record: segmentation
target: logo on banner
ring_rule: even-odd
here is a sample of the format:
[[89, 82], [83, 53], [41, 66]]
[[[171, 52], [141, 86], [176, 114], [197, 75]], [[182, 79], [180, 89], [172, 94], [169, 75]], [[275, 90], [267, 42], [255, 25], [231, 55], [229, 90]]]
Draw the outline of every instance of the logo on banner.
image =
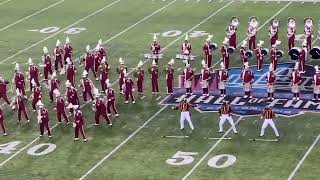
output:
[[[320, 112], [320, 102], [312, 101], [313, 97], [313, 76], [315, 73], [314, 67], [310, 65], [306, 65], [306, 72], [302, 77], [302, 81], [300, 91], [301, 92], [299, 101], [292, 100], [293, 96], [291, 92], [291, 81], [290, 76], [296, 63], [284, 63], [278, 64], [277, 71], [277, 80], [275, 87], [274, 100], [267, 100], [267, 94], [266, 77], [269, 70], [269, 65], [263, 65], [263, 71], [258, 72], [255, 66], [250, 67], [254, 74], [254, 82], [252, 88], [252, 92], [253, 98], [243, 98], [244, 92], [242, 83], [240, 76], [242, 68], [233, 68], [228, 71], [229, 77], [227, 88], [227, 98], [220, 97], [220, 92], [218, 89], [211, 91], [209, 96], [203, 96], [201, 87], [194, 89], [192, 95], [186, 95], [184, 87], [175, 88], [174, 94], [167, 97], [160, 103], [163, 105], [177, 105], [184, 97], [192, 104], [196, 105], [198, 111], [203, 112], [217, 112], [224, 98], [232, 105], [232, 111], [234, 114], [244, 116], [257, 115], [261, 114], [266, 105], [271, 106], [276, 113], [285, 116], [293, 116], [301, 114], [305, 112]], [[197, 74], [195, 79], [200, 79], [201, 74]], [[213, 81], [210, 83], [217, 83], [217, 81]], [[212, 84], [209, 86], [216, 86], [216, 84]]]

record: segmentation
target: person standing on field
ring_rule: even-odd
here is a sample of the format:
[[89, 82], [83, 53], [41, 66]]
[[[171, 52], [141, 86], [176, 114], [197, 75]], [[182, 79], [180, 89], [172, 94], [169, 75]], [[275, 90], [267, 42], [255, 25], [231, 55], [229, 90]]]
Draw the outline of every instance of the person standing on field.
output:
[[184, 98], [179, 104], [178, 106], [171, 108], [175, 110], [180, 109], [181, 113], [180, 120], [180, 130], [183, 130], [184, 128], [184, 122], [187, 121], [191, 129], [194, 130], [194, 128], [193, 124], [191, 120], [191, 116], [189, 110], [190, 107], [191, 109], [191, 104]]

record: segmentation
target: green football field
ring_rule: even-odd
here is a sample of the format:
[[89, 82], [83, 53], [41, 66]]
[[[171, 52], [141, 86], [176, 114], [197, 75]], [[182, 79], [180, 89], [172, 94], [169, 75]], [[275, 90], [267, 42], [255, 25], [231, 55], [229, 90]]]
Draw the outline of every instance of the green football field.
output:
[[[83, 54], [88, 43], [93, 49], [100, 37], [109, 53], [110, 78], [115, 90], [119, 90], [117, 70], [119, 56], [123, 58], [130, 71], [129, 76], [133, 77], [133, 69], [139, 61], [143, 60], [145, 72], [152, 63], [143, 59], [143, 53], [149, 50], [153, 33], [159, 33], [158, 38], [163, 50], [164, 57], [160, 63], [160, 96], [151, 96], [151, 82], [147, 73], [144, 88], [144, 98], [137, 100], [136, 104], [124, 105], [124, 98], [117, 93], [117, 106], [120, 114], [118, 118], [113, 117], [114, 125], [108, 128], [102, 120], [99, 127], [93, 126], [94, 114], [91, 108], [92, 102], [82, 104], [81, 108], [85, 116], [85, 131], [88, 137], [88, 142], [73, 142], [74, 135], [72, 126], [64, 123], [58, 125], [53, 103], [49, 103], [48, 90], [43, 86], [44, 102], [50, 111], [50, 122], [53, 138], [43, 137], [39, 139], [39, 128], [37, 123], [36, 114], [32, 113], [31, 103], [27, 102], [31, 123], [17, 123], [16, 113], [1, 101], [9, 136], [0, 136], [0, 180], [23, 179], [33, 179], [37, 180], [48, 179], [157, 179], [161, 180], [182, 179], [266, 180], [289, 179], [320, 179], [320, 153], [319, 146], [320, 114], [306, 113], [292, 118], [278, 117], [276, 123], [280, 133], [279, 142], [249, 141], [259, 135], [262, 120], [258, 117], [233, 117], [237, 124], [238, 134], [233, 134], [227, 125], [223, 134], [218, 133], [218, 113], [200, 113], [192, 109], [192, 119], [196, 129], [192, 132], [187, 126], [185, 131], [179, 131], [180, 113], [167, 106], [159, 105], [160, 101], [166, 97], [165, 75], [163, 69], [167, 63], [180, 49], [185, 33], [189, 34], [194, 54], [198, 56], [196, 61], [190, 64], [199, 73], [203, 56], [202, 47], [208, 33], [213, 35], [213, 41], [220, 45], [224, 39], [227, 25], [232, 16], [238, 16], [241, 22], [237, 32], [238, 44], [246, 38], [247, 24], [249, 16], [257, 16], [259, 23], [258, 40], [263, 40], [269, 45], [268, 29], [270, 20], [276, 17], [280, 19], [281, 25], [279, 36], [283, 43], [279, 47], [287, 52], [286, 22], [288, 17], [295, 16], [297, 23], [297, 34], [303, 34], [304, 18], [310, 15], [313, 19], [316, 31], [320, 17], [320, 3], [306, 2], [267, 2], [215, 0], [211, 1], [203, 0], [78, 0], [0, 0], [0, 75], [11, 82], [15, 62], [19, 63], [23, 71], [27, 70], [27, 60], [30, 56], [37, 64], [41, 62], [42, 48], [46, 45], [52, 54], [57, 39], [63, 42], [68, 35], [74, 48], [74, 57], [77, 68], [77, 81], [79, 81], [84, 67], [79, 65], [79, 59]], [[236, 67], [241, 66], [238, 51], [231, 56], [231, 66]], [[215, 50], [213, 60], [215, 68], [219, 68], [220, 52]], [[175, 62], [176, 75], [182, 72], [184, 64], [179, 61]], [[275, 139], [273, 131], [269, 128], [264, 139]], [[161, 136], [176, 136], [189, 138], [165, 138]], [[303, 40], [299, 39], [295, 42], [300, 46]], [[65, 76], [58, 76], [61, 81], [65, 81]], [[283, 63], [288, 58], [285, 52]], [[59, 92], [64, 92], [64, 84]], [[14, 93], [8, 92], [9, 96], [13, 97]], [[178, 86], [178, 77], [174, 84]], [[225, 140], [218, 137], [233, 139]], [[219, 139], [206, 139], [215, 137]], [[320, 44], [316, 39], [315, 44]]]

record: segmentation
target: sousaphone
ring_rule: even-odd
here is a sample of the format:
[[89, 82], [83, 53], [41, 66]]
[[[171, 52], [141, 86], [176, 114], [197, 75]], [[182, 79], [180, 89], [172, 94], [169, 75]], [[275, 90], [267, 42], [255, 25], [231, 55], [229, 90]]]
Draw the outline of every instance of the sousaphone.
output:
[[302, 48], [296, 47], [292, 47], [294, 48], [290, 49], [288, 53], [291, 59], [292, 60], [296, 60], [294, 61], [299, 60], [301, 49]]
[[317, 47], [313, 47], [310, 51], [310, 57], [313, 59], [317, 59], [315, 60], [320, 59], [320, 47], [316, 46]]

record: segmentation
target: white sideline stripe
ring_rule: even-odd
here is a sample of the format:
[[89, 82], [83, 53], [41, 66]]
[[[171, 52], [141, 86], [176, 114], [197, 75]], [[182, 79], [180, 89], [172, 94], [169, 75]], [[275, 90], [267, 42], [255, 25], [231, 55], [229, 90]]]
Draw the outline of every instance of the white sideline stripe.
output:
[[117, 0], [100, 9], [89, 15], [88, 15], [85, 17], [64, 28], [47, 37], [32, 45], [22, 50], [1, 61], [0, 62], [1, 63], [2, 63], [20, 54], [41, 43], [62, 32], [75, 25], [91, 17], [107, 8], [108, 8], [121, 1], [122, 0]]
[[129, 136], [123, 141], [115, 148], [106, 156], [102, 159], [96, 164], [87, 172], [82, 176], [81, 176], [80, 180], [82, 180], [98, 167], [101, 164], [107, 159], [111, 156], [119, 149], [124, 145], [133, 137], [142, 129], [151, 121], [167, 107], [167, 105], [163, 107], [149, 119], [141, 126]]
[[[291, 3], [292, 5], [292, 2], [287, 3], [282, 9], [281, 9], [268, 20], [257, 29], [257, 32], [267, 24], [275, 17], [288, 7]], [[248, 37], [246, 38], [238, 44], [236, 48], [239, 48], [241, 46], [242, 42], [248, 39]], [[212, 68], [214, 68], [217, 64], [221, 62], [221, 60], [218, 61], [214, 64], [213, 64]]]
[[66, 0], [62, 0], [60, 1], [55, 3], [41, 10], [36, 12], [21, 19], [15, 22], [0, 29], [0, 32], [21, 22], [38, 14], [48, 9], [50, 9], [50, 8], [55, 6], [63, 2], [64, 1]]
[[[81, 176], [80, 180], [82, 180], [95, 170], [95, 169], [107, 159], [111, 156], [119, 149], [128, 141], [133, 137], [150, 122], [167, 107], [169, 106], [167, 105], [166, 105], [163, 107], [157, 112], [140, 127], [133, 133], [129, 136], [123, 141], [107, 155], [96, 164], [88, 171], [83, 175]], [[185, 34], [188, 33], [202, 24], [214, 16], [228, 6], [234, 2], [232, 1], [226, 5], [221, 8], [214, 13], [209, 16], [209, 17], [202, 21], [198, 24], [185, 33]], [[184, 35], [182, 35], [172, 42], [175, 42], [182, 37], [186, 36]], [[164, 48], [164, 49], [168, 48], [172, 43], [171, 43]], [[112, 85], [116, 83], [117, 81], [116, 82], [112, 84]], [[132, 71], [128, 72], [131, 73]]]
[[[187, 179], [192, 173], [202, 162], [219, 144], [223, 139], [224, 138], [225, 138], [232, 129], [232, 127], [230, 127], [222, 137], [208, 150], [210, 151], [206, 151], [208, 152], [203, 156], [202, 157], [196, 164], [182, 179], [183, 180]], [[240, 116], [235, 123], [235, 125], [237, 125], [243, 117], [241, 116]]]
[[[22, 148], [23, 149], [16, 152], [16, 153], [11, 156], [3, 162], [0, 164], [0, 168], [2, 166], [17, 155], [23, 150], [30, 146], [32, 144], [39, 139], [39, 137], [35, 139], [31, 142]], [[146, 16], [149, 18], [157, 12], [161, 11], [160, 10], [160, 9], [162, 10], [172, 4], [174, 2], [178, 0], [175, 0], [170, 3], [151, 14], [152, 15]], [[90, 100], [88, 101], [79, 107], [81, 108], [83, 107], [90, 102], [92, 101]], [[57, 127], [58, 124], [56, 124], [49, 129], [52, 130], [56, 127]], [[121, 32], [122, 35], [125, 31], [130, 30], [127, 28], [126, 30]], [[130, 26], [131, 28], [135, 26]], [[140, 23], [143, 21], [139, 21]], [[135, 25], [136, 26], [138, 23], [135, 24]], [[69, 117], [71, 114], [68, 115], [68, 116]], [[112, 85], [112, 87], [114, 83], [115, 84], [114, 82]], [[146, 19], [145, 17], [144, 20]], [[5, 104], [4, 102], [3, 105]], [[121, 0], [117, 0], [119, 1]]]
[[[114, 36], [107, 40], [102, 43], [105, 44], [109, 42], [119, 36], [126, 32], [137, 25], [151, 17], [157, 13], [161, 11], [166, 8], [178, 0], [175, 0], [171, 2], [154, 12], [144, 18], [132, 25], [127, 28]], [[80, 58], [75, 59], [74, 62], [79, 61], [77, 60], [81, 60], [79, 59], [83, 57], [84, 56], [80, 56]], [[135, 68], [134, 68], [130, 71], [132, 72]], [[92, 50], [96, 49], [94, 48], [92, 49], [90, 50]]]
[[[177, 41], [183, 37], [184, 37], [186, 36], [184, 35], [189, 33], [198, 27], [211, 18], [221, 11], [234, 2], [235, 1], [232, 1], [230, 2], [224, 6], [214, 13], [209, 16], [198, 24], [183, 34], [179, 37], [177, 38], [162, 49], [161, 52], [163, 52], [165, 50]], [[133, 72], [135, 70], [131, 70], [127, 73], [129, 74]], [[112, 85], [118, 82], [120, 80], [116, 80]], [[149, 60], [144, 60], [143, 63], [144, 64]]]
[[320, 138], [320, 134], [319, 134], [313, 143], [308, 150], [304, 155], [303, 157], [292, 172], [288, 178], [288, 180], [291, 180], [294, 176], [295, 174], [303, 163], [312, 150], [319, 140]]
[[1, 3], [0, 2], [0, 6], [8, 2], [12, 1], [13, 0], [9, 0], [5, 1]]

